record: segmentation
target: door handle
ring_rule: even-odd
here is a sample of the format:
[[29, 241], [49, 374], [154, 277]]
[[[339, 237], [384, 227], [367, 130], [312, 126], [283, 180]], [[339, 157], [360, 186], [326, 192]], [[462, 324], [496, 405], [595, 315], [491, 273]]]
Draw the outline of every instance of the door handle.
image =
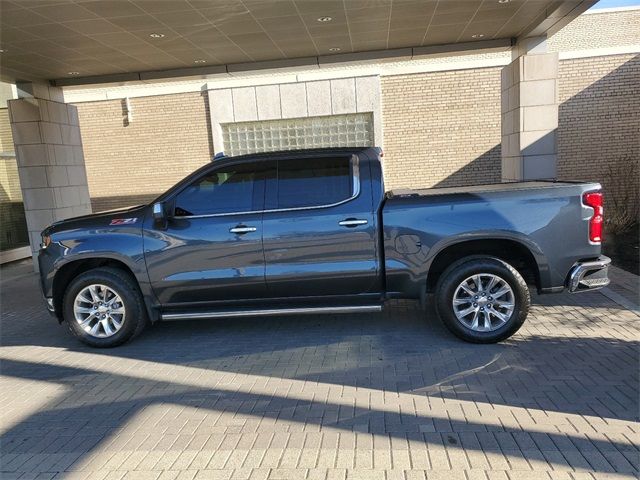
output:
[[229, 233], [243, 234], [251, 232], [255, 232], [257, 230], [256, 227], [247, 226], [243, 225], [237, 225], [236, 227], [230, 228]]
[[369, 222], [367, 220], [363, 219], [362, 219], [349, 218], [339, 222], [339, 225], [351, 228], [361, 225], [365, 225]]

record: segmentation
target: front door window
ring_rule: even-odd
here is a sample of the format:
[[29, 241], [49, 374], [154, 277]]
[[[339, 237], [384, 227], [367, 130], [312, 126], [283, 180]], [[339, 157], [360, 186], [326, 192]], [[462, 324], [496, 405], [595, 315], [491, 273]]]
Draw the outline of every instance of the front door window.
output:
[[263, 199], [263, 189], [259, 185], [264, 169], [256, 164], [246, 164], [242, 165], [232, 165], [206, 174], [184, 189], [176, 198], [175, 215], [182, 217], [255, 211], [261, 206]]

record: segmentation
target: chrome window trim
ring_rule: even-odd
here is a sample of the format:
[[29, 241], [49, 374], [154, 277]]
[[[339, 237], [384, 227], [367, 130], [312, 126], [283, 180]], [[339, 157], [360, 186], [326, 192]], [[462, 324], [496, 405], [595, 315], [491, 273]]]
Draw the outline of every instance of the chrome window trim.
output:
[[234, 212], [184, 216], [174, 216], [171, 218], [186, 219], [194, 219], [242, 215], [268, 213], [272, 213], [310, 210], [330, 208], [344, 204], [357, 198], [360, 193], [360, 183], [359, 160], [358, 155], [353, 155], [350, 161], [351, 165], [351, 174], [353, 182], [353, 194], [348, 198], [334, 203], [315, 206], [286, 208], [280, 209], [269, 209], [252, 211]]

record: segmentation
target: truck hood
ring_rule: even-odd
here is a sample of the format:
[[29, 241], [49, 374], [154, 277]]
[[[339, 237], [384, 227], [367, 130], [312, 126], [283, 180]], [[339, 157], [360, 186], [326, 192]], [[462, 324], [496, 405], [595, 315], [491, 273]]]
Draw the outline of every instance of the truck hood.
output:
[[146, 205], [139, 205], [120, 209], [116, 209], [100, 213], [74, 217], [58, 221], [45, 228], [42, 232], [43, 236], [50, 235], [59, 232], [72, 230], [80, 228], [102, 228], [117, 225], [128, 225], [141, 224], [144, 217]]

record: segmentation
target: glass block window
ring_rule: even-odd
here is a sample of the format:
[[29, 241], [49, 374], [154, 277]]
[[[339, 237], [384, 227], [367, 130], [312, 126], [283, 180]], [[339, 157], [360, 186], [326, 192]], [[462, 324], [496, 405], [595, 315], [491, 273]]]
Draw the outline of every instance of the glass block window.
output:
[[225, 154], [232, 156], [258, 152], [287, 150], [328, 147], [356, 147], [373, 146], [373, 117], [371, 113], [350, 114], [277, 120], [231, 123], [222, 125], [222, 129]]

